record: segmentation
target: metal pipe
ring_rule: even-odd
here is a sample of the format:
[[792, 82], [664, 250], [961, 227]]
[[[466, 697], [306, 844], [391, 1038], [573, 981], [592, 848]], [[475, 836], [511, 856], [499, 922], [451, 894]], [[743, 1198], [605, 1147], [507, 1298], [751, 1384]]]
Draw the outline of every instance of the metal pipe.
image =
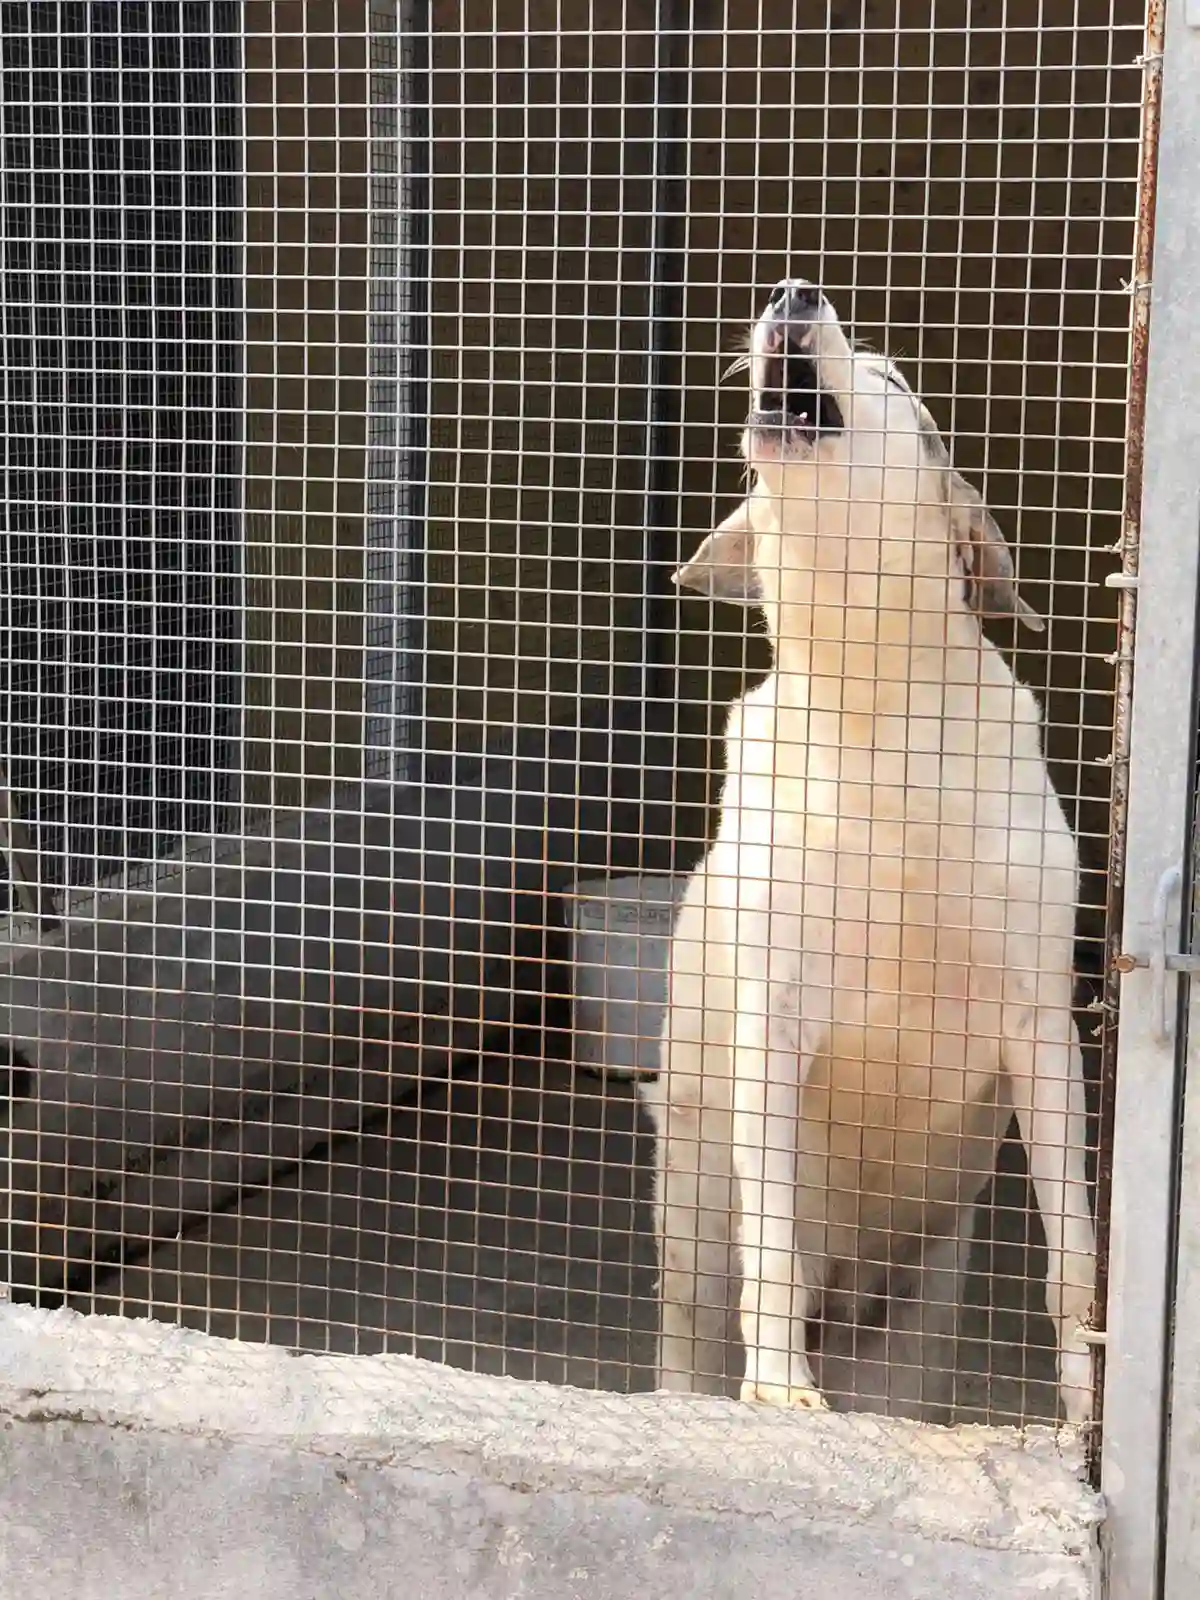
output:
[[[1164, 954], [1187, 948], [1187, 865], [1194, 838], [1196, 638], [1200, 576], [1197, 539], [1200, 468], [1194, 412], [1187, 402], [1200, 360], [1200, 334], [1191, 293], [1192, 265], [1200, 251], [1200, 219], [1194, 201], [1199, 180], [1200, 31], [1189, 25], [1187, 0], [1152, 0], [1145, 44], [1141, 182], [1131, 324], [1134, 337], [1124, 564], [1140, 581], [1122, 596], [1122, 652], [1136, 621], [1136, 660], [1123, 666], [1121, 715], [1127, 717], [1128, 783], [1115, 819], [1121, 844], [1114, 893], [1122, 895], [1122, 945], [1109, 955], [1137, 954], [1152, 943]], [[1122, 974], [1116, 1064], [1109, 1072], [1112, 1159], [1104, 1359], [1101, 1483], [1107, 1513], [1102, 1536], [1107, 1600], [1139, 1600], [1164, 1593], [1164, 1549], [1175, 1525], [1184, 1538], [1196, 1499], [1184, 1497], [1181, 1516], [1167, 1515], [1166, 1444], [1184, 1482], [1190, 1420], [1172, 1398], [1173, 1368], [1189, 1332], [1186, 1306], [1177, 1306], [1179, 1229], [1194, 1222], [1194, 1194], [1180, 1192], [1182, 1029], [1162, 1027], [1164, 987], [1157, 960]], [[1171, 1600], [1192, 1600], [1196, 1584], [1170, 1587]], [[1153, 332], [1146, 314], [1153, 268]]]
[[429, 0], [406, 0], [400, 33], [402, 138], [408, 164], [403, 192], [406, 204], [402, 281], [407, 286], [408, 302], [404, 318], [407, 437], [405, 451], [405, 501], [399, 534], [397, 674], [397, 719], [401, 757], [398, 775], [408, 781], [420, 781], [423, 768], [427, 631], [426, 560], [426, 529], [429, 479], [430, 345], [431, 74], [431, 17]]
[[[1123, 567], [1105, 583], [1120, 592], [1115, 668], [1109, 863], [1106, 886], [1106, 921], [1101, 1052], [1100, 1117], [1096, 1187], [1098, 1238], [1096, 1313], [1098, 1327], [1106, 1327], [1112, 1170], [1113, 1116], [1119, 1026], [1131, 716], [1141, 528], [1150, 315], [1165, 13], [1165, 0], [1149, 0], [1145, 38], [1140, 167], [1132, 281], [1130, 285], [1130, 370], [1127, 410], [1124, 496], [1120, 551]], [[1097, 1409], [1097, 1425], [1090, 1438], [1089, 1465], [1094, 1481], [1098, 1481], [1102, 1412]], [[1103, 1346], [1097, 1348], [1094, 1391], [1103, 1395], [1104, 1363]]]
[[676, 0], [659, 0], [656, 39], [652, 221], [649, 261], [650, 311], [648, 333], [645, 512], [644, 516], [643, 701], [670, 696], [674, 688], [674, 664], [666, 647], [672, 561], [665, 559], [660, 534], [678, 525], [680, 461], [680, 383], [678, 375], [678, 345], [683, 264], [678, 231], [686, 196], [686, 171], [683, 159], [686, 136], [685, 90], [687, 82], [685, 10]]

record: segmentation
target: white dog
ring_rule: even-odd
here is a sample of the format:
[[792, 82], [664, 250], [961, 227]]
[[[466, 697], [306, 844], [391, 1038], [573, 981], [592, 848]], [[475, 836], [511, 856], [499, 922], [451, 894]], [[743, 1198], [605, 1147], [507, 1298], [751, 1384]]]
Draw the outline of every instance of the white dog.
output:
[[1048, 1245], [1047, 1308], [1057, 1330], [1059, 1384], [1068, 1421], [1091, 1416], [1091, 1360], [1083, 1335], [1093, 1299], [1096, 1248], [1085, 1183], [1085, 1086], [1071, 1012], [1076, 848], [1043, 761], [1038, 705], [982, 634], [978, 615], [1006, 613], [1042, 625], [1015, 595], [1009, 550], [978, 495], [954, 470], [931, 417], [889, 361], [852, 347], [829, 300], [799, 279], [779, 284], [751, 339], [752, 406], [741, 448], [755, 479], [751, 493], [676, 576], [680, 584], [763, 607], [774, 649], [771, 675], [731, 708], [718, 838], [688, 887], [673, 939], [661, 1077], [642, 1091], [657, 1132], [656, 1216], [662, 1274], [661, 1387], [722, 1393], [727, 1320], [737, 1306], [744, 1352], [743, 1399], [806, 1407], [824, 1405], [806, 1340], [812, 1319], [868, 1327], [902, 1276], [947, 1271], [960, 1278], [973, 1210], [1015, 1109]]

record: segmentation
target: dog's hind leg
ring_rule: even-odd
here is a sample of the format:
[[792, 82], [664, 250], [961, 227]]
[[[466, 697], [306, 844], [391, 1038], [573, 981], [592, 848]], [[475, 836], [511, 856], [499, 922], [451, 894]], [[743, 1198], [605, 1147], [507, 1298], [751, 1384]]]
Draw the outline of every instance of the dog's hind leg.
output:
[[[1086, 1110], [1082, 1057], [1071, 1013], [1071, 985], [1069, 979], [1055, 984], [1057, 1004], [1020, 1004], [1007, 1006], [1002, 1053], [1047, 1243], [1046, 1307], [1057, 1332], [1060, 1393], [1067, 1421], [1078, 1425], [1090, 1420], [1092, 1405], [1092, 1358], [1080, 1330], [1088, 1323], [1095, 1291], [1095, 1233], [1089, 1205], [1085, 1166]], [[1042, 1001], [1052, 982], [1043, 975], [1039, 983]]]
[[814, 1054], [806, 1030], [794, 1017], [768, 1014], [770, 985], [765, 982], [741, 982], [738, 987], [734, 1056], [734, 1162], [740, 1193], [742, 1274], [741, 1323], [746, 1362], [741, 1399], [808, 1408], [822, 1408], [826, 1405], [815, 1383], [806, 1351], [807, 1323], [816, 1306], [816, 1286], [807, 1282], [805, 1265], [797, 1246], [796, 1220], [801, 1090]]

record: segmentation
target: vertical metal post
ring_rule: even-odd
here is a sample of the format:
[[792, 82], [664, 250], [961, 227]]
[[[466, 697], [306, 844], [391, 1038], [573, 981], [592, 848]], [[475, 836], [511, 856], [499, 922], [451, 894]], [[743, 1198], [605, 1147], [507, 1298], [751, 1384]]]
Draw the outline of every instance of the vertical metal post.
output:
[[[1192, 977], [1189, 988], [1181, 1157], [1179, 1167], [1174, 1320], [1167, 1406], [1169, 1424], [1163, 1600], [1194, 1600], [1200, 1592], [1200, 982]], [[1192, 951], [1197, 949], [1196, 864], [1193, 859]]]
[[[1154, 222], [1153, 309], [1142, 416], [1131, 417], [1131, 466], [1136, 470], [1144, 420], [1143, 478], [1138, 537], [1125, 546], [1125, 587], [1136, 586], [1137, 597], [1125, 858], [1123, 941], [1125, 955], [1147, 963], [1154, 946], [1179, 949], [1181, 911], [1178, 893], [1163, 897], [1162, 886], [1186, 862], [1193, 761], [1198, 567], [1200, 563], [1200, 410], [1192, 401], [1200, 368], [1200, 310], [1194, 288], [1200, 241], [1200, 33], [1188, 26], [1189, 0], [1164, 0], [1151, 0], [1145, 66], [1149, 81], [1140, 260], [1145, 257], [1146, 228]], [[1178, 1032], [1174, 1005], [1164, 1027], [1161, 985], [1149, 964], [1138, 964], [1123, 978], [1115, 1092], [1101, 1482], [1108, 1506], [1105, 1564], [1108, 1600], [1151, 1600], [1161, 1592], [1171, 1253], [1176, 1197]], [[1161, 117], [1157, 169], [1157, 207], [1153, 212], [1153, 127], [1161, 72]], [[1150, 283], [1134, 281], [1134, 297], [1149, 295]]]
[[429, 0], [403, 0], [400, 29], [401, 109], [406, 175], [403, 189], [408, 207], [402, 268], [408, 281], [404, 331], [406, 346], [406, 400], [409, 416], [405, 468], [404, 526], [401, 530], [399, 673], [402, 752], [398, 777], [419, 782], [423, 767], [425, 737], [426, 635], [426, 560], [429, 471], [430, 343], [431, 91], [432, 16]]
[[664, 661], [664, 606], [670, 562], [664, 562], [659, 532], [677, 521], [679, 464], [677, 447], [672, 453], [672, 439], [677, 439], [680, 404], [679, 381], [670, 387], [671, 351], [678, 331], [680, 262], [676, 234], [683, 207], [686, 181], [683, 175], [685, 69], [681, 64], [685, 43], [686, 9], [673, 0], [660, 0], [656, 44], [653, 210], [649, 270], [650, 301], [647, 386], [645, 552], [645, 598], [643, 614], [643, 702], [670, 694], [674, 679]]
[[366, 9], [369, 67], [369, 300], [366, 611], [365, 775], [388, 775], [402, 782], [419, 782], [422, 770], [427, 606], [425, 562], [428, 489], [430, 249], [430, 0], [369, 0]]

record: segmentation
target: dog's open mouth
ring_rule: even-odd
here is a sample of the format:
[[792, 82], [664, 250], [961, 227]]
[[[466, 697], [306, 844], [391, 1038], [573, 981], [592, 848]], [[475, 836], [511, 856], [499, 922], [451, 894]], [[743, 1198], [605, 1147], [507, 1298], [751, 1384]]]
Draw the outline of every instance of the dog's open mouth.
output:
[[808, 329], [780, 324], [770, 332], [768, 348], [757, 358], [756, 375], [762, 384], [755, 392], [747, 426], [757, 434], [771, 436], [780, 442], [801, 438], [811, 444], [823, 435], [842, 432], [844, 420], [835, 397], [820, 387], [816, 362], [803, 346]]

